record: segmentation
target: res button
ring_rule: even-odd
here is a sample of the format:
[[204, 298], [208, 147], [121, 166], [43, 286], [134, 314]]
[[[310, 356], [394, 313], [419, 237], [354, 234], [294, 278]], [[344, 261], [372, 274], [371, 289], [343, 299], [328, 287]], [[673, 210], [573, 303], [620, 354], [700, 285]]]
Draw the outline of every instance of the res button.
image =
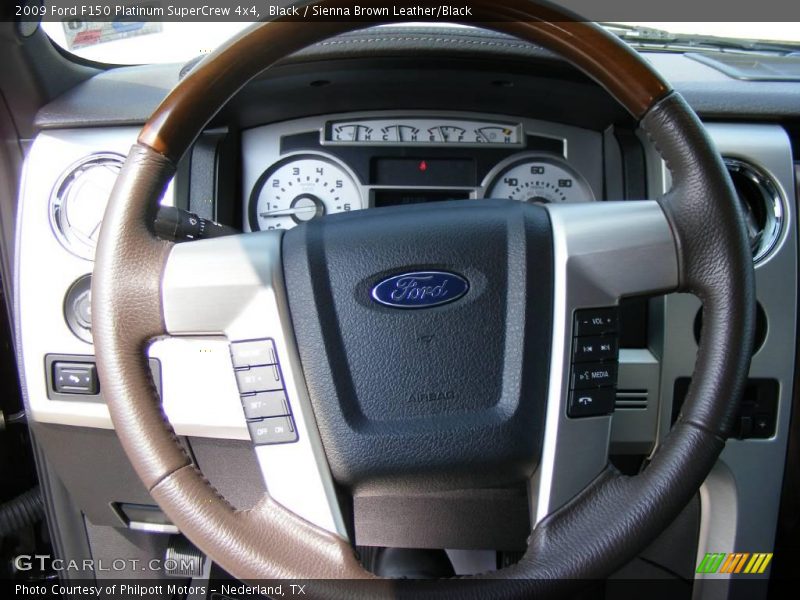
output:
[[230, 346], [233, 365], [236, 368], [264, 365], [278, 364], [277, 355], [272, 340], [265, 339], [240, 342], [233, 342]]

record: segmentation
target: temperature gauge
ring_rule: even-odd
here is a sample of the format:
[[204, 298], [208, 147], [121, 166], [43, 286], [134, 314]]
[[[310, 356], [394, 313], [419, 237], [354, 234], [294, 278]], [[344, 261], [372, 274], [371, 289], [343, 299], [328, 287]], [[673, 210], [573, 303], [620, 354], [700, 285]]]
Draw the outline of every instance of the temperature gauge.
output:
[[517, 132], [514, 128], [499, 126], [482, 127], [475, 130], [476, 138], [476, 142], [480, 143], [503, 144], [509, 144], [516, 143]]
[[400, 142], [416, 142], [418, 139], [419, 129], [410, 125], [391, 125], [381, 129], [383, 141]]

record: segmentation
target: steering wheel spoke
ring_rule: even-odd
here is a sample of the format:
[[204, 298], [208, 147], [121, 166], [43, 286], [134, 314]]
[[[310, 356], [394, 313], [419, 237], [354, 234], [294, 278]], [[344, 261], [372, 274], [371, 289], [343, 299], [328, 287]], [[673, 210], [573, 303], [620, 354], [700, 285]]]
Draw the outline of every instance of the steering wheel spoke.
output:
[[655, 200], [635, 202], [607, 202], [547, 206], [553, 231], [554, 257], [554, 303], [552, 352], [542, 455], [529, 492], [532, 523], [538, 523], [586, 487], [607, 466], [611, 424], [615, 393], [618, 345], [617, 304], [623, 296], [653, 294], [674, 290], [678, 283], [678, 266], [675, 242], [663, 211]]
[[162, 301], [166, 330], [171, 335], [224, 335], [230, 343], [233, 369], [239, 386], [244, 413], [269, 497], [315, 525], [346, 538], [346, 531], [308, 397], [295, 343], [284, 290], [281, 260], [281, 232], [262, 232], [216, 238], [175, 245], [169, 254], [162, 281]]

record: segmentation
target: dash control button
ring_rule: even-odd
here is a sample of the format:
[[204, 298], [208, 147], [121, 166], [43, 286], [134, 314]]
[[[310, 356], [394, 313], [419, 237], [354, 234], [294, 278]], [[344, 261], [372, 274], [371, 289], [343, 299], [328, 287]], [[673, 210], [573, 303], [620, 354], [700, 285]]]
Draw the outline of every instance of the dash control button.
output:
[[573, 418], [605, 415], [613, 412], [616, 394], [614, 388], [598, 388], [600, 389], [578, 390], [571, 391], [568, 407], [568, 416]]
[[242, 342], [234, 342], [230, 345], [232, 361], [234, 368], [239, 368], [256, 366], [278, 364], [277, 355], [272, 341], [267, 339]]
[[597, 335], [607, 333], [612, 333], [618, 331], [618, 311], [614, 308], [604, 308], [602, 309], [590, 309], [577, 311], [575, 315], [575, 328], [574, 335], [578, 336]]
[[53, 383], [54, 391], [58, 393], [89, 395], [97, 395], [99, 391], [99, 385], [96, 370], [96, 366], [92, 363], [71, 363], [57, 362], [53, 364]]
[[257, 445], [289, 443], [297, 441], [298, 437], [292, 418], [289, 416], [267, 418], [259, 421], [254, 421], [248, 422], [248, 426], [253, 443]]
[[283, 383], [281, 377], [280, 371], [277, 365], [254, 367], [243, 370], [237, 370], [235, 373], [239, 388], [240, 394], [246, 394], [256, 392], [279, 390], [283, 388]]

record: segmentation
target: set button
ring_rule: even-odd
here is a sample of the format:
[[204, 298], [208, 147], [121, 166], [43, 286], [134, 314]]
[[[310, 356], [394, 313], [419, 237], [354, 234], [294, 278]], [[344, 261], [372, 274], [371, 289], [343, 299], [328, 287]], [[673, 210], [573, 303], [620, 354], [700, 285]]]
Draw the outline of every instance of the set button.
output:
[[280, 370], [279, 365], [273, 363], [273, 365], [250, 367], [243, 369], [237, 369], [235, 373], [240, 393], [243, 394], [265, 391], [280, 390], [284, 387]]
[[275, 391], [263, 392], [250, 395], [243, 395], [241, 398], [246, 419], [259, 419], [269, 417], [290, 415], [288, 399], [284, 390], [277, 390]]

